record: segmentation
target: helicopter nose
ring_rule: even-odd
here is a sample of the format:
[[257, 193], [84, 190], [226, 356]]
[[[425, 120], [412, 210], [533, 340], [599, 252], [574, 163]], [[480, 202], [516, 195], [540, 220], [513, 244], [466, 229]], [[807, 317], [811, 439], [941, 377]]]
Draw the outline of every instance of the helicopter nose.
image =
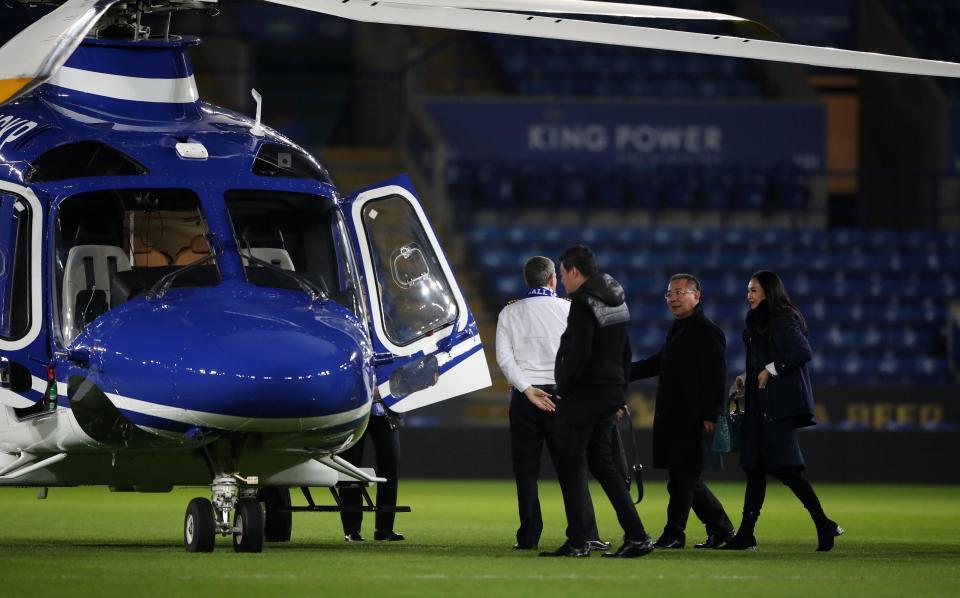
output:
[[360, 325], [338, 306], [308, 308], [301, 302], [285, 306], [274, 299], [268, 306], [245, 305], [243, 313], [210, 303], [184, 301], [159, 307], [145, 302], [109, 312], [100, 325], [88, 328], [77, 341], [92, 347], [99, 360], [98, 379], [108, 391], [117, 394], [138, 412], [193, 426], [235, 431], [264, 432], [301, 432], [334, 427], [346, 429], [360, 425], [369, 412], [375, 383], [369, 343]]
[[331, 425], [345, 424], [365, 416], [369, 409], [373, 383], [371, 367], [362, 343], [342, 327], [323, 323], [307, 328], [284, 322], [274, 322], [269, 326], [258, 320], [255, 326], [235, 326], [221, 334], [210, 334], [201, 342], [196, 342], [184, 349], [174, 382], [178, 397], [184, 405], [191, 406], [198, 425], [249, 431], [305, 431]]

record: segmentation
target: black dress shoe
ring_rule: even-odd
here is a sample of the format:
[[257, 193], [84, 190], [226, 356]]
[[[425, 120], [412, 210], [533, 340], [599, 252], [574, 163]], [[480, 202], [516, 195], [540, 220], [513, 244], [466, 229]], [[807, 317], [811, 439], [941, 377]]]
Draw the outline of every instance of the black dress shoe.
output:
[[655, 547], [661, 549], [682, 549], [685, 545], [685, 539], [682, 539], [665, 535], [662, 535], [654, 544]]
[[591, 540], [587, 542], [588, 548], [592, 551], [603, 551], [610, 550], [612, 543], [597, 539], [595, 540]]
[[513, 550], [533, 550], [538, 547], [536, 544], [532, 545], [517, 543], [513, 545]]
[[345, 541], [350, 542], [360, 542], [364, 541], [364, 539], [359, 532], [350, 532], [344, 534]]
[[539, 557], [590, 557], [590, 548], [586, 545], [579, 547], [574, 546], [568, 543], [565, 543], [557, 549], [553, 551], [544, 551], [539, 553]]
[[383, 532], [379, 531], [375, 531], [374, 539], [378, 541], [402, 541], [406, 538], [401, 534], [390, 531]]
[[738, 533], [734, 537], [727, 541], [724, 545], [719, 548], [722, 550], [756, 550], [758, 545], [755, 537], [752, 533], [747, 535], [742, 535]]
[[733, 530], [725, 533], [710, 534], [703, 543], [697, 544], [693, 547], [700, 549], [718, 549], [720, 548], [734, 537]]
[[638, 541], [626, 540], [620, 548], [615, 553], [605, 553], [601, 556], [608, 558], [635, 558], [644, 556], [654, 551], [655, 547], [651, 539], [648, 536], [646, 539]]

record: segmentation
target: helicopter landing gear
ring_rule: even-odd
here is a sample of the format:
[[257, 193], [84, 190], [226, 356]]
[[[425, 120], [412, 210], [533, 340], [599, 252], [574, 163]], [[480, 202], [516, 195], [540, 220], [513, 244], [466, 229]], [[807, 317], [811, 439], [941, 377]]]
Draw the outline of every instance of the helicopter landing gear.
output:
[[213, 552], [215, 540], [216, 524], [213, 514], [212, 504], [206, 498], [193, 498], [188, 505], [184, 522], [184, 542], [187, 552]]
[[[223, 536], [232, 534], [235, 552], [262, 552], [264, 540], [264, 514], [256, 495], [256, 487], [247, 486], [241, 489], [236, 477], [223, 475], [214, 479], [211, 485], [212, 501], [202, 498], [194, 498], [188, 505], [184, 522], [184, 544], [188, 552], [213, 552], [216, 534]], [[231, 511], [235, 511], [234, 524], [230, 524], [229, 517]]]
[[258, 500], [264, 505], [265, 515], [265, 538], [267, 542], [289, 542], [291, 538], [292, 525], [291, 498], [289, 488], [263, 487], [258, 490], [257, 495]]
[[254, 498], [243, 498], [237, 503], [234, 521], [233, 534], [233, 544], [235, 552], [250, 552], [257, 553], [262, 552], [264, 540], [264, 515], [259, 502]]

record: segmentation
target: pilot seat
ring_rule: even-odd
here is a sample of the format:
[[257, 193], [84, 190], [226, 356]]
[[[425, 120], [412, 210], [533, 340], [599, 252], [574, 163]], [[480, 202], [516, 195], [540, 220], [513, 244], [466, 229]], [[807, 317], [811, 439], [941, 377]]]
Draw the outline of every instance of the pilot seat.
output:
[[130, 271], [131, 266], [128, 256], [119, 245], [119, 236], [107, 230], [87, 228], [82, 225], [77, 230], [76, 243], [68, 252], [64, 273], [62, 292], [62, 301], [63, 329], [65, 341], [69, 344], [83, 328], [111, 307], [111, 284], [118, 272]]

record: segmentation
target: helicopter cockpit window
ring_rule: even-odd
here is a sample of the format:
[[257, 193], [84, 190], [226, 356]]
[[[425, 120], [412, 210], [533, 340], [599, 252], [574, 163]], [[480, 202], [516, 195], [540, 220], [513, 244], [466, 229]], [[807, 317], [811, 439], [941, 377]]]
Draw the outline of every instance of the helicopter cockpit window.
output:
[[63, 145], [44, 153], [35, 160], [25, 178], [26, 182], [53, 182], [82, 177], [142, 175], [148, 172], [147, 168], [129, 156], [105, 144], [94, 141], [83, 141]]
[[411, 204], [401, 197], [395, 195], [365, 203], [362, 214], [378, 284], [383, 327], [390, 340], [398, 345], [405, 345], [452, 323], [459, 316], [456, 301], [436, 254]]
[[302, 286], [293, 276], [285, 275], [281, 270], [295, 273], [305, 278], [307, 284], [328, 293], [331, 298], [353, 312], [366, 322], [365, 307], [361, 293], [358, 273], [349, 244], [349, 240], [339, 210], [327, 200], [313, 195], [270, 191], [231, 191], [226, 194], [226, 203], [233, 227], [237, 246], [241, 255], [247, 280], [258, 286], [301, 290]]
[[[64, 347], [69, 345], [84, 328], [108, 310], [144, 294], [163, 277], [209, 255], [208, 230], [198, 197], [190, 190], [115, 190], [84, 193], [67, 198], [59, 206], [56, 219], [55, 272], [55, 293], [58, 339]], [[173, 279], [172, 288], [214, 286], [220, 282], [220, 274], [214, 259]]]
[[252, 171], [255, 175], [267, 177], [278, 177], [316, 180], [327, 183], [331, 183], [331, 179], [325, 169], [311, 157], [297, 150], [282, 145], [265, 143], [260, 148], [253, 164]]

